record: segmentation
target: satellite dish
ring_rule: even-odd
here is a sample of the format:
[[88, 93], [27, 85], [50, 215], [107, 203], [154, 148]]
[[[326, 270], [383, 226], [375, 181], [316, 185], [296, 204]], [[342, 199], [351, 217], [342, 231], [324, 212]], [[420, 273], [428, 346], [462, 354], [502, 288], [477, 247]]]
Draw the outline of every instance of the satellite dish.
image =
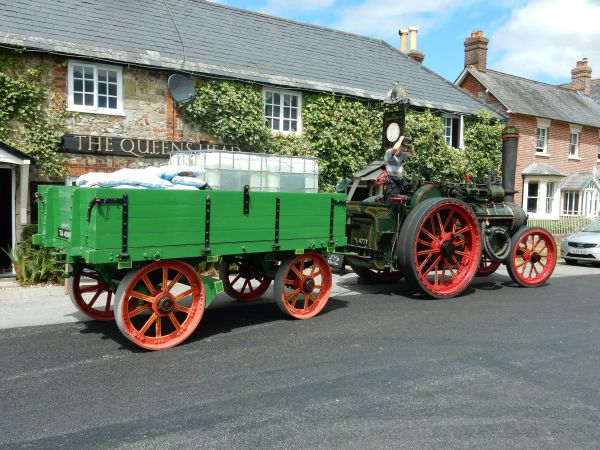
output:
[[171, 95], [176, 102], [181, 103], [186, 103], [190, 101], [194, 98], [195, 94], [195, 86], [193, 81], [181, 75], [177, 74], [171, 74], [168, 79], [168, 88]]

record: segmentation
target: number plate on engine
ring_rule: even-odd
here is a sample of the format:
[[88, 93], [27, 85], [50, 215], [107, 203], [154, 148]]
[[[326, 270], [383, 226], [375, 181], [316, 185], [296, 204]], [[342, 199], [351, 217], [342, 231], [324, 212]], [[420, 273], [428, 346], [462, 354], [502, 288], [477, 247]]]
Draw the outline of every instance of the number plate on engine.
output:
[[343, 260], [344, 262], [344, 255], [341, 255], [332, 253], [327, 256], [327, 260], [330, 267], [336, 269], [342, 269], [344, 265]]

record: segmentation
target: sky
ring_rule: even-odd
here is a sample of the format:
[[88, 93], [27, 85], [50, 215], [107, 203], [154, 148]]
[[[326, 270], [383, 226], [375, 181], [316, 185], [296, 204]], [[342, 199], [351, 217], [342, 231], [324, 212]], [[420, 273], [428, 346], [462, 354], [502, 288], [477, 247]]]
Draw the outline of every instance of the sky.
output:
[[262, 13], [381, 39], [393, 46], [399, 47], [398, 29], [418, 26], [417, 49], [425, 54], [424, 65], [452, 82], [459, 76], [464, 66], [464, 41], [473, 31], [480, 30], [489, 38], [487, 68], [551, 84], [568, 83], [571, 78], [570, 72], [577, 61], [586, 58], [593, 70], [592, 78], [600, 78], [600, 0], [404, 0], [213, 0], [223, 4]]

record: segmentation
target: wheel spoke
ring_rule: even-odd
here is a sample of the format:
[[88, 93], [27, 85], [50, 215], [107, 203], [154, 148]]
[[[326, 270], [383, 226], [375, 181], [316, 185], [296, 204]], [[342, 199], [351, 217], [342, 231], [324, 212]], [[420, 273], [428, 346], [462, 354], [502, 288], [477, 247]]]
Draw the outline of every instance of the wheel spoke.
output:
[[438, 263], [442, 258], [439, 254], [434, 261], [429, 267], [427, 271], [423, 271], [422, 274], [426, 275], [434, 268], [432, 267], [436, 266], [436, 268]]
[[301, 290], [298, 288], [287, 294], [284, 294], [284, 297], [286, 301], [291, 297], [293, 296], [297, 296], [300, 292]]
[[440, 241], [434, 235], [424, 228], [423, 227], [421, 231], [427, 235], [433, 242], [439, 243]]
[[88, 304], [88, 305], [90, 308], [92, 307], [99, 297], [101, 293], [101, 291], [97, 291], [96, 293]]
[[105, 312], [111, 311], [110, 310], [110, 309], [112, 298], [112, 291], [106, 291], [108, 292], [107, 297], [107, 299], [105, 307]]
[[182, 277], [182, 273], [178, 273], [171, 282], [168, 286], [166, 290], [168, 292], [172, 291], [171, 290], [177, 283]]
[[234, 280], [230, 281], [230, 284], [233, 285], [241, 278], [241, 275], [237, 275]]
[[437, 217], [440, 231], [442, 234], [445, 230], [444, 225], [442, 222], [441, 217], [439, 212], [440, 211], [436, 212], [436, 217]]
[[431, 258], [432, 256], [432, 254], [429, 254], [424, 260], [419, 267], [419, 272], [422, 272], [423, 267], [424, 267]]
[[471, 229], [470, 228], [469, 226], [466, 226], [462, 228], [454, 233], [454, 234], [459, 235], [463, 234], [467, 231]]
[[148, 305], [142, 305], [133, 310], [129, 311], [128, 312], [129, 317], [133, 317], [145, 311], [149, 310], [149, 309]]
[[291, 268], [292, 270], [300, 280], [303, 280], [304, 278], [304, 274], [295, 267], [295, 265], [292, 265]]
[[417, 250], [416, 255], [420, 256], [425, 255], [439, 253], [439, 249], [430, 249], [426, 250], [418, 251]]
[[130, 296], [136, 298], [150, 303], [154, 303], [154, 298], [144, 294], [139, 293], [135, 291], [131, 290], [129, 293]]
[[142, 277], [142, 280], [152, 295], [156, 292], [156, 290], [154, 286], [148, 278], [146, 274], [145, 273]]
[[163, 267], [162, 286], [162, 288], [163, 292], [168, 292], [167, 285], [168, 287], [168, 267], [164, 266], [166, 267]]
[[175, 304], [173, 308], [178, 311], [180, 311], [186, 313], [186, 314], [190, 314], [191, 310], [191, 308], [189, 308], [176, 304]]
[[174, 302], [176, 302], [186, 297], [194, 292], [194, 290], [195, 289], [191, 288], [186, 291], [180, 294], [174, 298]]
[[168, 316], [170, 320], [174, 326], [176, 331], [178, 331], [181, 327], [181, 326], [173, 312], [170, 312]]
[[152, 314], [152, 315], [147, 321], [144, 325], [139, 331], [140, 334], [144, 335], [148, 329], [149, 329], [152, 324], [158, 317], [159, 316], [155, 313]]
[[160, 316], [157, 316], [156, 320], [155, 321], [155, 337], [158, 338], [162, 336], [161, 324], [162, 320]]
[[453, 218], [454, 214], [454, 212], [455, 211], [451, 210], [450, 211], [447, 218], [446, 217], [446, 221], [445, 221], [442, 229], [445, 231]]
[[87, 286], [85, 287], [80, 289], [81, 294], [82, 293], [86, 293], [95, 291], [99, 288], [99, 284], [95, 283], [97, 284]]

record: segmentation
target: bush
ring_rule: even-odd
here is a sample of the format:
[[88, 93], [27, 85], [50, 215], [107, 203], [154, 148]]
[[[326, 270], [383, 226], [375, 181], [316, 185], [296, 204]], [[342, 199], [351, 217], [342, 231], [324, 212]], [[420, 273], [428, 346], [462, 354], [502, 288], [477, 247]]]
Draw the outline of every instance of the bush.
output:
[[22, 235], [22, 240], [17, 245], [15, 251], [11, 249], [7, 253], [15, 269], [17, 281], [21, 285], [29, 285], [41, 283], [53, 283], [58, 284], [63, 282], [65, 277], [64, 271], [53, 262], [53, 258], [49, 249], [41, 248], [33, 245], [32, 240], [32, 236], [37, 230], [37, 225], [29, 225], [24, 228]]

